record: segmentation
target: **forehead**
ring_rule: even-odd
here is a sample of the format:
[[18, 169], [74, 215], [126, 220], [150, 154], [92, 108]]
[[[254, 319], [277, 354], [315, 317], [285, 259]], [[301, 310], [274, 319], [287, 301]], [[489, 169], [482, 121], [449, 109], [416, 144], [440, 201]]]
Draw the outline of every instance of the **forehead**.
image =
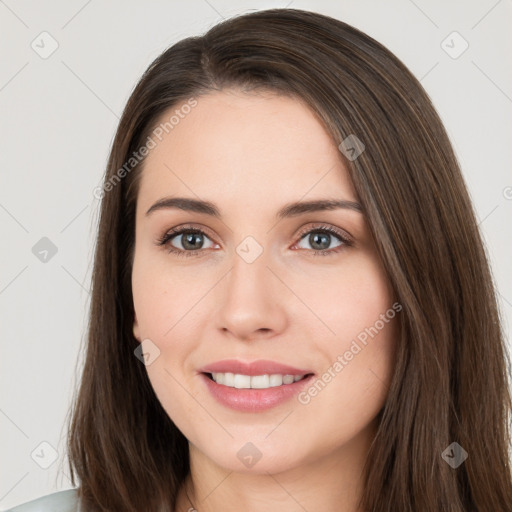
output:
[[176, 105], [163, 114], [156, 123], [163, 127], [173, 115], [173, 120], [158, 138], [154, 137], [156, 144], [145, 159], [138, 199], [149, 207], [148, 203], [166, 194], [195, 195], [202, 198], [213, 197], [219, 202], [225, 201], [234, 204], [238, 199], [242, 204], [263, 205], [273, 201], [277, 206], [289, 201], [295, 201], [310, 193], [316, 197], [324, 195], [341, 197], [345, 199], [356, 199], [352, 184], [338, 149], [326, 129], [309, 107], [297, 99], [269, 92], [249, 93], [228, 89], [195, 98], [195, 107], [182, 108], [186, 102]]

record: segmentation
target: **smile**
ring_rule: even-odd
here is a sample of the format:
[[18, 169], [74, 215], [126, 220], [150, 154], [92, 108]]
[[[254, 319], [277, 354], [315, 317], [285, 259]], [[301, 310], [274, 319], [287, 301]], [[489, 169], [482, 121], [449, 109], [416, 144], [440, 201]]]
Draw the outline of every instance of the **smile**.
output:
[[209, 374], [216, 383], [225, 386], [240, 389], [265, 389], [284, 385], [288, 385], [303, 379], [305, 375], [276, 374], [250, 375], [216, 372]]

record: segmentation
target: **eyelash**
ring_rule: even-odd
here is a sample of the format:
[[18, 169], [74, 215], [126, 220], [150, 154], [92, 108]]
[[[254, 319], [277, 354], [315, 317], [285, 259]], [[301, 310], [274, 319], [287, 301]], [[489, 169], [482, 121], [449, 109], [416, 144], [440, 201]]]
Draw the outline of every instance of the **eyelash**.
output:
[[[327, 225], [318, 225], [301, 232], [298, 236], [298, 243], [307, 235], [314, 233], [325, 233], [336, 236], [343, 244], [333, 249], [319, 250], [312, 249], [307, 251], [312, 251], [314, 256], [331, 256], [338, 253], [348, 247], [350, 247], [354, 244], [351, 238], [339, 231]], [[209, 238], [208, 234], [199, 228], [188, 226], [173, 229], [163, 234], [156, 242], [158, 246], [167, 246], [168, 251], [180, 257], [195, 257], [200, 255], [200, 253], [205, 251], [204, 249], [188, 250], [183, 250], [173, 247], [169, 242], [177, 236], [186, 233], [195, 233], [204, 235]]]

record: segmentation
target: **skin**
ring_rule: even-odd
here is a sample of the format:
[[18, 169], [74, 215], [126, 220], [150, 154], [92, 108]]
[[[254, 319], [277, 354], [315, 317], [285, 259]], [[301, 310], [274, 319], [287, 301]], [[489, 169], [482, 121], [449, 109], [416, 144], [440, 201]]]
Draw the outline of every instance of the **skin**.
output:
[[[221, 405], [212, 397], [198, 374], [199, 367], [223, 359], [267, 359], [311, 370], [320, 378], [361, 332], [373, 325], [393, 305], [393, 294], [363, 213], [348, 209], [312, 212], [276, 222], [275, 213], [288, 202], [325, 198], [359, 201], [340, 152], [318, 118], [299, 100], [267, 92], [247, 93], [230, 89], [199, 96], [197, 105], [152, 149], [145, 162], [136, 209], [136, 240], [132, 279], [135, 314], [134, 335], [138, 341], [148, 339], [161, 352], [146, 368], [155, 393], [171, 419], [189, 440], [191, 473], [187, 482], [187, 492], [198, 511], [266, 511], [278, 508], [282, 512], [305, 510], [356, 512], [362, 489], [361, 474], [367, 453], [378, 426], [376, 417], [385, 402], [393, 370], [397, 322], [390, 319], [307, 405], [295, 398], [264, 412], [239, 412]], [[190, 224], [206, 232], [199, 256], [181, 257], [156, 244], [159, 237], [182, 224]], [[146, 216], [147, 209], [164, 196], [177, 196], [212, 201], [220, 210], [222, 218], [176, 209], [159, 209]], [[335, 235], [325, 242], [329, 255], [315, 255], [310, 236], [300, 234], [319, 223], [350, 234], [354, 244], [345, 246]], [[235, 251], [247, 236], [253, 236], [264, 252], [250, 264]], [[262, 457], [251, 469], [244, 466], [236, 454], [248, 441], [260, 450]], [[177, 510], [189, 510], [191, 505], [182, 489], [178, 498]], [[171, 245], [185, 252], [183, 235], [176, 235]], [[179, 105], [160, 118], [166, 121]]]

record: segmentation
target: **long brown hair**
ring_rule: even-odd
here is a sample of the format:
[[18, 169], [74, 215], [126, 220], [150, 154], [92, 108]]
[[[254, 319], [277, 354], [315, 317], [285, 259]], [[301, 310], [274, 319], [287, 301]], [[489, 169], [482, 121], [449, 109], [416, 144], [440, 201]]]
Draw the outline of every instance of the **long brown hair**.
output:
[[[68, 445], [72, 483], [78, 477], [81, 500], [91, 510], [113, 511], [174, 510], [178, 490], [189, 472], [188, 441], [171, 421], [153, 391], [144, 366], [133, 354], [138, 345], [132, 333], [134, 316], [131, 283], [137, 189], [145, 158], [135, 158], [154, 132], [156, 121], [170, 108], [221, 88], [266, 89], [290, 95], [307, 103], [323, 123], [337, 145], [354, 134], [366, 147], [356, 160], [343, 156], [398, 301], [403, 307], [394, 373], [377, 433], [367, 458], [362, 509], [373, 512], [512, 511], [512, 484], [509, 441], [511, 402], [509, 382], [510, 364], [504, 340], [489, 266], [468, 193], [446, 132], [426, 92], [404, 64], [386, 48], [357, 29], [325, 15], [293, 9], [270, 9], [231, 18], [217, 25], [202, 36], [186, 38], [166, 50], [147, 69], [128, 100], [115, 137], [105, 175], [94, 264], [86, 360], [69, 427]], [[455, 441], [467, 452], [467, 459], [454, 469], [441, 454]]]

